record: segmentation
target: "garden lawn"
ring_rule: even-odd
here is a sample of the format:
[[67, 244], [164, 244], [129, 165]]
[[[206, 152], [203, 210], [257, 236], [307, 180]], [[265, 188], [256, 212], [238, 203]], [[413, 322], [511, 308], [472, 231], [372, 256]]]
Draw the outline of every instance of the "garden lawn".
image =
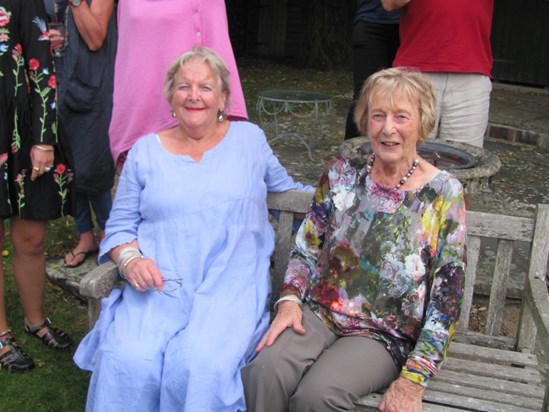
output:
[[[8, 322], [19, 344], [35, 361], [36, 368], [29, 372], [15, 373], [0, 369], [0, 411], [26, 412], [69, 411], [84, 411], [89, 378], [89, 374], [77, 368], [71, 359], [77, 345], [66, 351], [58, 351], [47, 347], [40, 341], [24, 332], [23, 323], [24, 316], [20, 303], [12, 271], [13, 252], [9, 235], [9, 221], [5, 221], [6, 231], [6, 243], [4, 248], [10, 255], [1, 259], [5, 269], [6, 286], [5, 297]], [[46, 286], [45, 313], [52, 321], [53, 325], [57, 326], [69, 333], [76, 343], [80, 342], [87, 330], [87, 309], [83, 302], [48, 282]], [[50, 222], [47, 243], [48, 254], [60, 255], [74, 242], [76, 233], [69, 218]]]

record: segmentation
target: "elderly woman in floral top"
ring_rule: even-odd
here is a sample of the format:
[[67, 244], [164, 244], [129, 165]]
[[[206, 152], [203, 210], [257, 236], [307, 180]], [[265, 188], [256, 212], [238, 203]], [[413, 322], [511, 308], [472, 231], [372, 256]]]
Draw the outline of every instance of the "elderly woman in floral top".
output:
[[418, 156], [417, 147], [435, 126], [435, 97], [432, 86], [420, 73], [394, 68], [373, 74], [364, 85], [355, 112], [355, 120], [359, 128], [370, 140], [372, 153], [362, 158], [338, 158], [330, 162], [320, 180], [312, 205], [298, 233], [276, 309], [278, 314], [257, 349], [259, 355], [242, 371], [248, 408], [254, 411], [346, 411], [355, 409], [354, 402], [361, 396], [390, 385], [380, 405], [381, 411], [421, 411], [421, 401], [425, 386], [441, 366], [459, 318], [464, 283], [466, 233], [463, 189], [458, 180], [447, 172], [440, 170]]

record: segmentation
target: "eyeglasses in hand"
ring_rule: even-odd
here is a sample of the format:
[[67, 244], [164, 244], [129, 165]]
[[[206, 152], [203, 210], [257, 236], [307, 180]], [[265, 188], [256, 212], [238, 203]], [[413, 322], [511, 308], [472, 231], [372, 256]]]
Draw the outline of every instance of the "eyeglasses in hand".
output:
[[163, 282], [163, 286], [162, 290], [158, 289], [157, 290], [158, 292], [163, 293], [169, 293], [174, 292], [178, 290], [182, 287], [183, 283], [183, 278], [177, 278], [175, 279], [165, 279]]

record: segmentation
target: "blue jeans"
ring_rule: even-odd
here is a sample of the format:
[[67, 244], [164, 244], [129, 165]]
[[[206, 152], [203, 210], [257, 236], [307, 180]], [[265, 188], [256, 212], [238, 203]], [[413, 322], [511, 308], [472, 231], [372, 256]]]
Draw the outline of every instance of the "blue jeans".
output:
[[95, 215], [97, 224], [101, 230], [105, 230], [105, 224], [109, 217], [110, 211], [112, 207], [112, 197], [110, 191], [108, 191], [98, 195], [90, 195], [79, 192], [76, 193], [76, 214], [74, 218], [78, 232], [81, 234], [92, 230], [94, 226], [91, 213], [93, 209]]

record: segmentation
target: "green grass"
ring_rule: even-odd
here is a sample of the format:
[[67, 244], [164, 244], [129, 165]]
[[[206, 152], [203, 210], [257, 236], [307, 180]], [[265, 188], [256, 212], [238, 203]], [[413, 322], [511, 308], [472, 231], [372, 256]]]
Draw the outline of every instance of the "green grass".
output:
[[[89, 373], [82, 371], [76, 367], [72, 359], [76, 345], [68, 351], [58, 351], [48, 348], [37, 339], [26, 334], [23, 329], [23, 314], [11, 268], [13, 253], [9, 239], [9, 222], [6, 220], [6, 244], [4, 249], [9, 252], [9, 256], [3, 258], [6, 282], [6, 312], [10, 326], [19, 344], [35, 360], [36, 368], [30, 372], [18, 373], [11, 373], [5, 370], [0, 370], [0, 410], [17, 412], [36, 411], [83, 411], [87, 392]], [[70, 334], [76, 343], [80, 342], [87, 331], [87, 312], [84, 304], [58, 287], [48, 283], [46, 289], [45, 308], [44, 312], [52, 321], [54, 325], [61, 328]], [[74, 243], [77, 235], [70, 218], [50, 222], [47, 243], [48, 255], [60, 255]]]
[[[0, 411], [24, 412], [29, 411], [84, 411], [85, 402], [89, 378], [89, 374], [78, 369], [71, 359], [77, 345], [68, 352], [59, 352], [48, 348], [35, 338], [25, 334], [23, 330], [23, 315], [11, 269], [13, 251], [9, 239], [9, 221], [6, 221], [6, 249], [10, 252], [9, 256], [3, 259], [6, 281], [6, 310], [9, 323], [18, 342], [35, 361], [37, 366], [34, 371], [23, 373], [10, 373], [0, 369]], [[352, 90], [352, 76], [349, 70], [333, 70], [327, 71], [307, 69], [299, 69], [269, 61], [249, 60], [239, 61], [239, 70], [250, 120], [255, 122], [259, 120], [255, 108], [257, 93], [262, 90], [271, 89], [294, 89], [323, 92], [332, 95], [336, 109], [344, 94]], [[87, 332], [87, 316], [85, 304], [56, 286], [48, 284], [46, 289], [45, 314], [50, 317], [54, 324], [68, 332], [78, 344]], [[76, 244], [78, 236], [71, 218], [64, 218], [49, 223], [48, 236], [46, 242], [47, 257], [54, 258], [61, 257]]]

